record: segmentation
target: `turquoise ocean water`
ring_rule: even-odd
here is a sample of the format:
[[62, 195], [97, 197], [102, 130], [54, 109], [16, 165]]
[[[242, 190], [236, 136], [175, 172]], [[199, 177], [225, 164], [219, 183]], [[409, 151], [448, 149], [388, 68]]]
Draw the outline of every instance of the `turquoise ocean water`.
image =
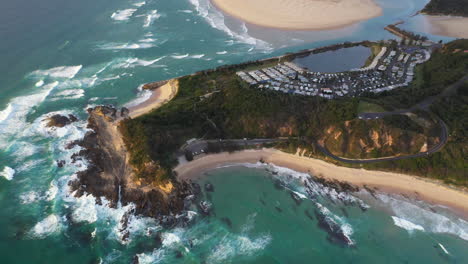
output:
[[[119, 106], [143, 100], [148, 95], [137, 88], [143, 83], [166, 79], [225, 64], [269, 57], [287, 52], [347, 41], [376, 40], [392, 38], [382, 27], [408, 17], [423, 7], [426, 1], [378, 0], [384, 8], [384, 16], [340, 30], [316, 32], [285, 32], [257, 28], [224, 16], [210, 6], [208, 0], [149, 0], [145, 1], [101, 0], [64, 1], [52, 0], [35, 1], [18, 0], [1, 2], [0, 7], [0, 241], [1, 263], [129, 263], [137, 253], [141, 263], [359, 263], [467, 263], [468, 223], [445, 209], [382, 194], [376, 199], [363, 192], [354, 198], [371, 207], [365, 213], [355, 205], [346, 205], [329, 193], [317, 193], [314, 199], [305, 198], [299, 206], [291, 199], [290, 190], [280, 189], [274, 181], [279, 181], [302, 195], [306, 193], [295, 172], [279, 168], [269, 168], [281, 171], [275, 175], [261, 167], [236, 167], [217, 170], [201, 180], [213, 183], [216, 191], [208, 195], [216, 214], [209, 217], [195, 215], [192, 226], [163, 231], [152, 219], [132, 217], [130, 222], [131, 240], [125, 243], [121, 239], [119, 220], [132, 206], [115, 209], [96, 205], [93, 197], [74, 198], [68, 193], [67, 182], [86, 166], [84, 162], [58, 169], [55, 161], [64, 159], [70, 165], [70, 155], [80, 149], [65, 150], [65, 143], [82, 137], [86, 132], [85, 109], [94, 105], [111, 103]], [[43, 123], [45, 117], [55, 113], [74, 114], [84, 120], [62, 129], [46, 129]], [[352, 240], [351, 245], [332, 242], [326, 230], [318, 225], [316, 209]], [[414, 17], [405, 28], [417, 31], [421, 28]], [[162, 235], [160, 241], [153, 236], [158, 232]], [[442, 37], [430, 36], [437, 41]]]

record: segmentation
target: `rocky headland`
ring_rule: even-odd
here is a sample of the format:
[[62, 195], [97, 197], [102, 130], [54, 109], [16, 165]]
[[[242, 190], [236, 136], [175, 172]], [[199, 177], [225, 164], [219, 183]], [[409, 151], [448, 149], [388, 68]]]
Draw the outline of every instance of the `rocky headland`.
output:
[[118, 110], [111, 106], [100, 106], [89, 109], [88, 127], [90, 130], [81, 141], [70, 143], [82, 146], [82, 150], [72, 156], [72, 160], [86, 159], [89, 164], [86, 170], [77, 173], [77, 179], [69, 183], [76, 198], [91, 193], [100, 204], [103, 198], [109, 201], [111, 207], [124, 206], [132, 202], [135, 206], [134, 214], [156, 218], [165, 226], [174, 226], [186, 217], [174, 217], [182, 214], [191, 204], [199, 187], [189, 181], [180, 181], [172, 179], [163, 184], [155, 184], [141, 183], [136, 177], [133, 169], [128, 160], [127, 151], [118, 129], [118, 120], [122, 114], [124, 119], [128, 113], [127, 109]]

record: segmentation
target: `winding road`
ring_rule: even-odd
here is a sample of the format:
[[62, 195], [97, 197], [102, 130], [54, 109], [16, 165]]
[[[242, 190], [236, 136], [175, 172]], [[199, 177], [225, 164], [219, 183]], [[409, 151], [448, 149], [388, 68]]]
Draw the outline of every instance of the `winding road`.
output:
[[[449, 133], [448, 128], [444, 121], [437, 116], [437, 121], [441, 129], [440, 130], [439, 143], [433, 146], [425, 152], [408, 155], [386, 157], [370, 159], [350, 159], [337, 156], [333, 154], [324, 146], [317, 142], [316, 145], [325, 155], [335, 160], [346, 163], [361, 164], [365, 164], [386, 161], [395, 161], [399, 160], [423, 157], [427, 156], [440, 150], [447, 144]], [[362, 113], [358, 115], [359, 118], [364, 120], [377, 119], [393, 115], [401, 115], [409, 113], [415, 110], [419, 110], [430, 111], [430, 107], [438, 98], [450, 96], [461, 86], [468, 81], [468, 75], [465, 76], [453, 84], [447, 87], [438, 95], [429, 97], [417, 104], [409, 108], [395, 111], [374, 113]]]

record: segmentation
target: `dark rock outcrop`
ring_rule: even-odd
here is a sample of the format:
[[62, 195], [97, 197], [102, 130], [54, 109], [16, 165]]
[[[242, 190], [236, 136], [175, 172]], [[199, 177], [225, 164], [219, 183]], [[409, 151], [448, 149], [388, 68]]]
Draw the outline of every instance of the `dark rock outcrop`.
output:
[[57, 163], [57, 167], [61, 168], [65, 166], [64, 165], [66, 164], [66, 161], [64, 160], [57, 160], [56, 163]]
[[135, 204], [135, 214], [156, 218], [170, 227], [178, 222], [171, 218], [190, 206], [194, 198], [186, 199], [195, 193], [200, 192], [200, 187], [188, 182], [180, 182], [172, 179], [172, 191], [167, 193], [155, 187], [149, 187], [141, 188], [132, 182], [133, 170], [127, 161], [125, 147], [115, 140], [121, 140], [115, 122], [117, 110], [111, 106], [100, 106], [88, 110], [89, 115], [88, 122], [88, 127], [92, 130], [86, 134], [83, 140], [70, 143], [70, 148], [77, 144], [83, 148], [80, 152], [73, 155], [72, 160], [86, 159], [89, 164], [87, 169], [77, 173], [77, 179], [68, 183], [77, 197], [87, 194], [91, 194], [99, 199], [103, 197], [110, 202], [111, 208], [120, 205], [124, 206], [130, 203]]
[[128, 117], [128, 116], [130, 112], [128, 108], [124, 107], [122, 107], [120, 111], [120, 113], [121, 117], [125, 118]]
[[78, 119], [73, 115], [64, 116], [64, 115], [57, 114], [45, 119], [48, 121], [46, 125], [48, 127], [64, 127], [74, 122], [78, 121]]

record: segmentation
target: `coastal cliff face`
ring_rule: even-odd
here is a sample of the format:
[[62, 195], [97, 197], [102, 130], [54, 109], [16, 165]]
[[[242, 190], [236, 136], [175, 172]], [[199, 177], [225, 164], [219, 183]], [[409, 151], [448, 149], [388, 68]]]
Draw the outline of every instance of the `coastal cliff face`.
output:
[[120, 135], [117, 122], [118, 112], [115, 108], [107, 106], [100, 106], [88, 110], [89, 115], [88, 126], [92, 131], [87, 133], [83, 140], [73, 143], [85, 148], [73, 156], [73, 160], [84, 158], [89, 162], [88, 168], [84, 171], [79, 172], [76, 179], [69, 184], [77, 197], [81, 196], [87, 193], [96, 197], [99, 203], [102, 197], [110, 201], [110, 205], [114, 207], [131, 203], [135, 204], [135, 213], [159, 219], [180, 213], [184, 208], [186, 198], [193, 194], [191, 183], [170, 180], [163, 184], [144, 184], [135, 180], [134, 171], [128, 160], [127, 151]]
[[398, 120], [393, 123], [406, 124], [404, 128], [393, 125], [391, 121], [383, 119], [377, 120], [361, 120], [357, 119], [346, 122], [340, 125], [335, 125], [328, 127], [325, 131], [322, 141], [329, 151], [338, 156], [349, 158], [363, 159], [414, 154], [426, 151], [439, 142], [437, 135], [437, 126], [429, 121], [420, 120], [421, 125], [416, 123], [406, 116], [391, 117]]

